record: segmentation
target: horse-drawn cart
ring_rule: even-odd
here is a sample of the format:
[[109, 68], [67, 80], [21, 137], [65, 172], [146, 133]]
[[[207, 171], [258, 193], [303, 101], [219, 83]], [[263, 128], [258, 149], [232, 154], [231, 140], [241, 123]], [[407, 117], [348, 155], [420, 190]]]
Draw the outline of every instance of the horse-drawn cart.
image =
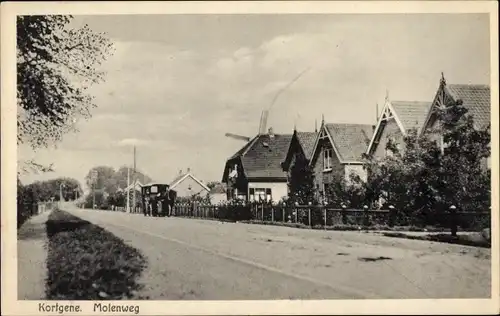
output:
[[174, 208], [175, 200], [177, 194], [176, 191], [170, 189], [169, 184], [154, 183], [150, 183], [146, 185], [143, 185], [141, 189], [142, 201], [142, 206], [143, 212], [145, 216], [162, 217], [167, 216], [171, 216]]

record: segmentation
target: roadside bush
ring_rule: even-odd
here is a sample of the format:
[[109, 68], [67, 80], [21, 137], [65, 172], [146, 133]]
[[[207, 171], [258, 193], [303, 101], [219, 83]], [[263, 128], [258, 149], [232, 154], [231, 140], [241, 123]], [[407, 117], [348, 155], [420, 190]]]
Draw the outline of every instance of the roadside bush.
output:
[[136, 298], [136, 292], [142, 287], [135, 282], [146, 265], [146, 260], [139, 251], [127, 245], [117, 237], [101, 228], [63, 211], [56, 210], [50, 215], [46, 225], [47, 233], [49, 238], [47, 264], [48, 274], [46, 284], [47, 298], [55, 300], [115, 300]]

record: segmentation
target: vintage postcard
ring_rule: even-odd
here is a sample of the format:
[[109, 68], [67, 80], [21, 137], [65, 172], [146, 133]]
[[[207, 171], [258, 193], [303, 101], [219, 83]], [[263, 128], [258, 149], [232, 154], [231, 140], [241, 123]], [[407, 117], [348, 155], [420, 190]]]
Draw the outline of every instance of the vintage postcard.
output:
[[1, 3], [2, 236], [2, 315], [57, 315], [399, 314], [495, 314], [499, 313], [498, 17], [496, 1], [373, 1], [137, 2], [61, 2]]

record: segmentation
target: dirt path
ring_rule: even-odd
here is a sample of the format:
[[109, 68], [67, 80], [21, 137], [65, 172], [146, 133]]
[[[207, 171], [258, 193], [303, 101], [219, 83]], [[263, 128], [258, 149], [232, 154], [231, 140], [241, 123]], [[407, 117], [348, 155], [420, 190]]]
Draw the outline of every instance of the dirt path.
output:
[[45, 224], [51, 211], [46, 212], [35, 216], [25, 222], [18, 231], [18, 242], [17, 246], [18, 252], [18, 300], [41, 300], [45, 299], [45, 295], [46, 263], [48, 241]]

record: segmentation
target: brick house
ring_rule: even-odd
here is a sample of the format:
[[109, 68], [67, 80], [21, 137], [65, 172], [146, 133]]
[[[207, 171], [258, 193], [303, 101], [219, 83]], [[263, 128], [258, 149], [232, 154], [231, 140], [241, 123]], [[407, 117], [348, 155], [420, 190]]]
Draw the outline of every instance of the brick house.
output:
[[[467, 114], [471, 114], [474, 119], [475, 128], [479, 129], [483, 129], [491, 125], [490, 117], [491, 115], [491, 94], [489, 85], [471, 84], [447, 84], [443, 74], [433, 101], [426, 117], [420, 134], [428, 133], [432, 139], [437, 141], [443, 150], [445, 146], [439, 127], [440, 123], [436, 115], [436, 109], [443, 108], [460, 100], [463, 102], [463, 106], [468, 110]], [[490, 168], [490, 156], [484, 163], [484, 168]]]
[[226, 184], [228, 199], [232, 199], [236, 198], [248, 201], [261, 200], [272, 200], [277, 201], [288, 195], [287, 178], [287, 174], [282, 169], [281, 164], [284, 160], [287, 154], [292, 135], [288, 134], [274, 134], [271, 128], [267, 134], [258, 134], [226, 161], [223, 175], [222, 182]]
[[314, 147], [318, 132], [299, 132], [295, 129], [287, 152], [285, 159], [282, 164], [283, 171], [287, 172], [288, 176], [291, 168], [294, 164], [298, 157], [304, 158], [308, 161], [310, 160]]
[[201, 181], [194, 176], [188, 167], [187, 172], [178, 171], [180, 172], [169, 185], [171, 189], [177, 191], [177, 197], [183, 197], [190, 198], [188, 197], [198, 196], [205, 197], [211, 190]]
[[344, 179], [348, 181], [352, 173], [356, 174], [366, 181], [366, 172], [363, 167], [362, 156], [366, 151], [375, 127], [373, 125], [361, 124], [325, 124], [323, 121], [311, 155], [310, 164], [314, 171], [315, 177], [315, 186], [320, 196], [324, 196], [324, 194], [333, 183], [342, 181]]
[[420, 132], [423, 126], [432, 102], [412, 101], [390, 101], [387, 95], [381, 115], [378, 120], [373, 136], [367, 148], [367, 154], [375, 158], [383, 158], [390, 153], [385, 149], [389, 141], [393, 141], [401, 151], [404, 151], [404, 138], [410, 130], [416, 130]]

